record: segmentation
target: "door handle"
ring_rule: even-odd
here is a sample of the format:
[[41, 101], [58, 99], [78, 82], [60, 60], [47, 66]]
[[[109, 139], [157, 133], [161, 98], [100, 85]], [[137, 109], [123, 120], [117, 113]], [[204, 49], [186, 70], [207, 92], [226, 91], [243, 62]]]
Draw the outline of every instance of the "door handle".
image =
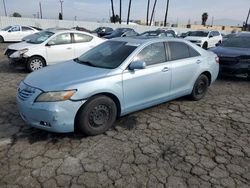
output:
[[200, 60], [197, 60], [196, 63], [199, 64], [203, 61]]
[[70, 50], [73, 48], [69, 47], [65, 49]]
[[168, 67], [164, 67], [162, 70], [162, 72], [166, 72], [170, 70], [169, 69]]

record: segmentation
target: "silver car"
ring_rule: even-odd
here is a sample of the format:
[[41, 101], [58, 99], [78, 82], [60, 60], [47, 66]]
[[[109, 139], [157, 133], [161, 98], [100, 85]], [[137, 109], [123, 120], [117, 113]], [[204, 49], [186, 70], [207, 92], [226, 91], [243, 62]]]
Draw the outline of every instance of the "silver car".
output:
[[186, 95], [190, 95], [192, 99], [199, 100], [204, 97], [209, 86], [216, 80], [219, 69], [218, 58], [213, 52], [209, 52], [189, 42], [182, 39], [167, 38], [157, 39], [145, 39], [141, 38], [116, 38], [105, 42], [87, 52], [78, 58], [71, 61], [48, 67], [30, 74], [20, 83], [17, 94], [17, 103], [20, 114], [25, 121], [33, 127], [49, 131], [58, 132], [72, 132], [77, 128], [87, 135], [96, 135], [104, 132], [110, 128], [118, 117], [158, 104]]

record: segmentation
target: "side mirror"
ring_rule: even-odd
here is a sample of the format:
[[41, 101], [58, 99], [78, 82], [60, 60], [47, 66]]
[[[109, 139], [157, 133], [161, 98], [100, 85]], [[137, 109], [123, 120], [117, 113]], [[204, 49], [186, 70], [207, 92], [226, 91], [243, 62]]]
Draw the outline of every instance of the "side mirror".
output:
[[136, 61], [132, 62], [129, 66], [130, 71], [131, 70], [140, 69], [145, 69], [146, 67], [146, 63], [142, 61]]
[[50, 41], [45, 45], [48, 46], [52, 46], [56, 44], [52, 41]]
[[8, 30], [8, 32], [11, 32], [11, 30]]
[[210, 35], [209, 34], [209, 38], [212, 38], [214, 36]]

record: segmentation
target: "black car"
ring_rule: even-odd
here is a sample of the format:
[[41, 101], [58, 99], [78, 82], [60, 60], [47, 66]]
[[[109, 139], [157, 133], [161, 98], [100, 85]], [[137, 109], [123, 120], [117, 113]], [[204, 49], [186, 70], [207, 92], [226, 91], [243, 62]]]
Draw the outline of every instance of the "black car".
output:
[[138, 36], [149, 37], [176, 37], [175, 33], [171, 32], [172, 31], [160, 30], [156, 30], [154, 31], [147, 31], [143, 33], [142, 33]]
[[118, 28], [114, 30], [111, 34], [104, 36], [104, 38], [109, 39], [119, 37], [123, 37], [136, 36], [139, 34], [132, 29], [130, 28]]
[[234, 37], [228, 39], [221, 44], [215, 48], [213, 48], [210, 50], [217, 54], [220, 60], [220, 73], [223, 74], [231, 74], [235, 75], [240, 74], [247, 74], [250, 79], [250, 33], [242, 33], [238, 34]]
[[96, 33], [98, 36], [99, 37], [103, 37], [112, 33], [113, 31], [113, 29], [109, 27], [99, 27], [92, 32], [92, 33]]

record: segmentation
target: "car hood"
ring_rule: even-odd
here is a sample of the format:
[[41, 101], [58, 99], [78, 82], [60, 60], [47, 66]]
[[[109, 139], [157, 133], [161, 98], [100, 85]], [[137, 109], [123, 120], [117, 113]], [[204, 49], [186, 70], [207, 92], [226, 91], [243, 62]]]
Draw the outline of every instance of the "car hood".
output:
[[220, 47], [211, 48], [210, 50], [217, 54], [220, 57], [224, 56], [227, 57], [231, 57], [246, 56], [250, 56], [250, 49], [244, 48], [236, 48], [226, 47], [218, 46]]
[[74, 60], [63, 63], [62, 63], [55, 65], [49, 66], [42, 69], [34, 72], [30, 74], [25, 78], [24, 82], [29, 85], [40, 89], [44, 91], [56, 91], [68, 89], [78, 89], [73, 87], [75, 86], [75, 85], [89, 81], [97, 79], [104, 77], [111, 71], [110, 69], [106, 69], [94, 67], [89, 66], [77, 63]]
[[187, 40], [192, 40], [196, 41], [199, 40], [203, 40], [207, 38], [205, 37], [200, 37], [192, 36], [188, 36], [184, 38]]
[[9, 49], [18, 50], [25, 49], [23, 48], [28, 48], [32, 46], [36, 46], [39, 44], [34, 44], [28, 43], [24, 41], [22, 42], [21, 42], [14, 44], [8, 46]]

